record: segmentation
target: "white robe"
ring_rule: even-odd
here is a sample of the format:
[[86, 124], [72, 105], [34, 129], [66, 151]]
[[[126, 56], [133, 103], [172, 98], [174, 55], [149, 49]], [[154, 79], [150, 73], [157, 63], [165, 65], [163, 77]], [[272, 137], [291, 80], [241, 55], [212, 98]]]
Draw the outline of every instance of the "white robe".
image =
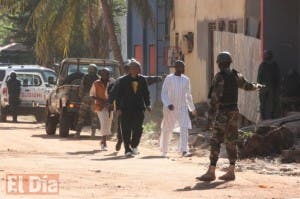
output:
[[[191, 121], [189, 115], [188, 110], [193, 111], [195, 110], [191, 93], [190, 81], [188, 77], [184, 75], [178, 76], [173, 74], [169, 74], [164, 81], [162, 89], [161, 96], [163, 104], [163, 120], [161, 126], [163, 128], [170, 129], [165, 127], [172, 125], [173, 129], [178, 127], [192, 129]], [[171, 111], [167, 108], [170, 104], [174, 104], [174, 109], [175, 110]]]

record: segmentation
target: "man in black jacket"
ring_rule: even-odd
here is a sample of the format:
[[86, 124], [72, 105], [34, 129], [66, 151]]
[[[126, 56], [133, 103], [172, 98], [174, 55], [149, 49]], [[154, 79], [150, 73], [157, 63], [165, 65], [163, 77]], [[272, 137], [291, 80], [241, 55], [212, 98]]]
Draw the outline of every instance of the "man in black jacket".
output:
[[[149, 86], [153, 84], [161, 82], [164, 78], [166, 76], [149, 76], [141, 75], [145, 78], [148, 85]], [[122, 143], [122, 133], [120, 127], [120, 122], [118, 117], [118, 121], [117, 138], [117, 142], [115, 148], [116, 152], [120, 151]], [[135, 62], [137, 61], [133, 58], [128, 60], [127, 60], [125, 65], [124, 68], [124, 72], [125, 70], [124, 76], [119, 77], [114, 84], [117, 84], [120, 79], [125, 76], [129, 73], [129, 66], [131, 62]], [[110, 94], [109, 92], [109, 103], [111, 106], [111, 112], [113, 109], [113, 103], [116, 98], [116, 87], [113, 87], [111, 90]], [[141, 73], [141, 70], [138, 71]]]
[[20, 102], [20, 95], [21, 87], [21, 83], [17, 78], [17, 76], [15, 72], [13, 72], [10, 74], [10, 78], [7, 82], [7, 85], [9, 97], [9, 103], [10, 111], [13, 117], [13, 122], [17, 123], [17, 112], [18, 106]]
[[150, 99], [150, 95], [146, 79], [143, 76], [139, 75], [140, 67], [140, 63], [136, 61], [132, 61], [129, 66], [129, 74], [124, 76], [117, 81], [115, 88], [117, 111], [120, 116], [122, 136], [124, 141], [125, 153], [126, 156], [137, 155], [138, 153], [137, 147], [139, 145], [143, 130], [144, 113], [145, 109], [151, 112]]

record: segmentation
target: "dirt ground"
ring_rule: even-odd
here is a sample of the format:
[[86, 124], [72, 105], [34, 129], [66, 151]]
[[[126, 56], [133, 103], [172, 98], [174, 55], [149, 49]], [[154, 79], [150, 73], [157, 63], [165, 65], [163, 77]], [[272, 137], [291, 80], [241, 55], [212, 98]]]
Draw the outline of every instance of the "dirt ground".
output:
[[[237, 179], [233, 182], [216, 181], [211, 183], [203, 183], [196, 181], [195, 177], [205, 172], [208, 161], [208, 154], [205, 150], [201, 157], [182, 158], [176, 152], [172, 152], [169, 158], [160, 158], [158, 149], [144, 145], [140, 148], [141, 154], [133, 158], [125, 158], [122, 151], [118, 154], [114, 153], [114, 142], [109, 142], [109, 151], [105, 152], [99, 151], [99, 136], [92, 140], [87, 131], [83, 133], [83, 137], [79, 139], [70, 138], [62, 139], [57, 136], [49, 136], [45, 135], [44, 125], [33, 123], [27, 118], [23, 118], [22, 122], [17, 124], [9, 123], [0, 123], [0, 199], [13, 198], [68, 198], [72, 199], [109, 198], [119, 199], [138, 198], [166, 199], [171, 198], [235, 198], [239, 199], [270, 198], [300, 198], [300, 179], [298, 171], [300, 164], [281, 165], [273, 161], [255, 160], [246, 160], [238, 162]], [[35, 173], [60, 174], [59, 186], [60, 190], [58, 195], [48, 196], [7, 195], [5, 191], [6, 173]], [[217, 176], [222, 174], [227, 163], [226, 159], [220, 158]], [[294, 173], [285, 174], [284, 171], [293, 171]]]

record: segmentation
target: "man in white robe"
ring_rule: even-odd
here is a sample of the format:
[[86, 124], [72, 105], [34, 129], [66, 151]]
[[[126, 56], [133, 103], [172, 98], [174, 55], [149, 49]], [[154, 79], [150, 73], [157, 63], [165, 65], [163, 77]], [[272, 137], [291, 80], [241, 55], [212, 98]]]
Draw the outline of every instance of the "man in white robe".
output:
[[187, 157], [191, 156], [188, 145], [188, 129], [192, 128], [191, 122], [188, 111], [191, 111], [195, 116], [197, 115], [193, 101], [191, 93], [190, 81], [188, 77], [184, 75], [185, 67], [185, 63], [179, 60], [175, 62], [175, 73], [167, 76], [163, 84], [161, 95], [162, 100], [163, 104], [163, 118], [161, 126], [160, 148], [162, 156], [166, 157], [168, 151], [168, 147], [170, 136], [174, 129], [180, 127], [180, 133], [179, 150], [183, 156]]

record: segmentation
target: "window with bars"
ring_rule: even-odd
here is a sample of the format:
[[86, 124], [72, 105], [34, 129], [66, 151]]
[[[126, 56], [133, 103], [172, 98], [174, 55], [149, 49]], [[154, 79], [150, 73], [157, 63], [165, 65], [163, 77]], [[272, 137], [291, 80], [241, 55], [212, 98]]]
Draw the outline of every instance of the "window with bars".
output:
[[233, 33], [237, 33], [238, 32], [237, 21], [236, 20], [232, 20], [228, 22], [228, 31]]
[[220, 20], [218, 23], [218, 30], [221, 31], [225, 31], [226, 29], [226, 24], [224, 20]]

